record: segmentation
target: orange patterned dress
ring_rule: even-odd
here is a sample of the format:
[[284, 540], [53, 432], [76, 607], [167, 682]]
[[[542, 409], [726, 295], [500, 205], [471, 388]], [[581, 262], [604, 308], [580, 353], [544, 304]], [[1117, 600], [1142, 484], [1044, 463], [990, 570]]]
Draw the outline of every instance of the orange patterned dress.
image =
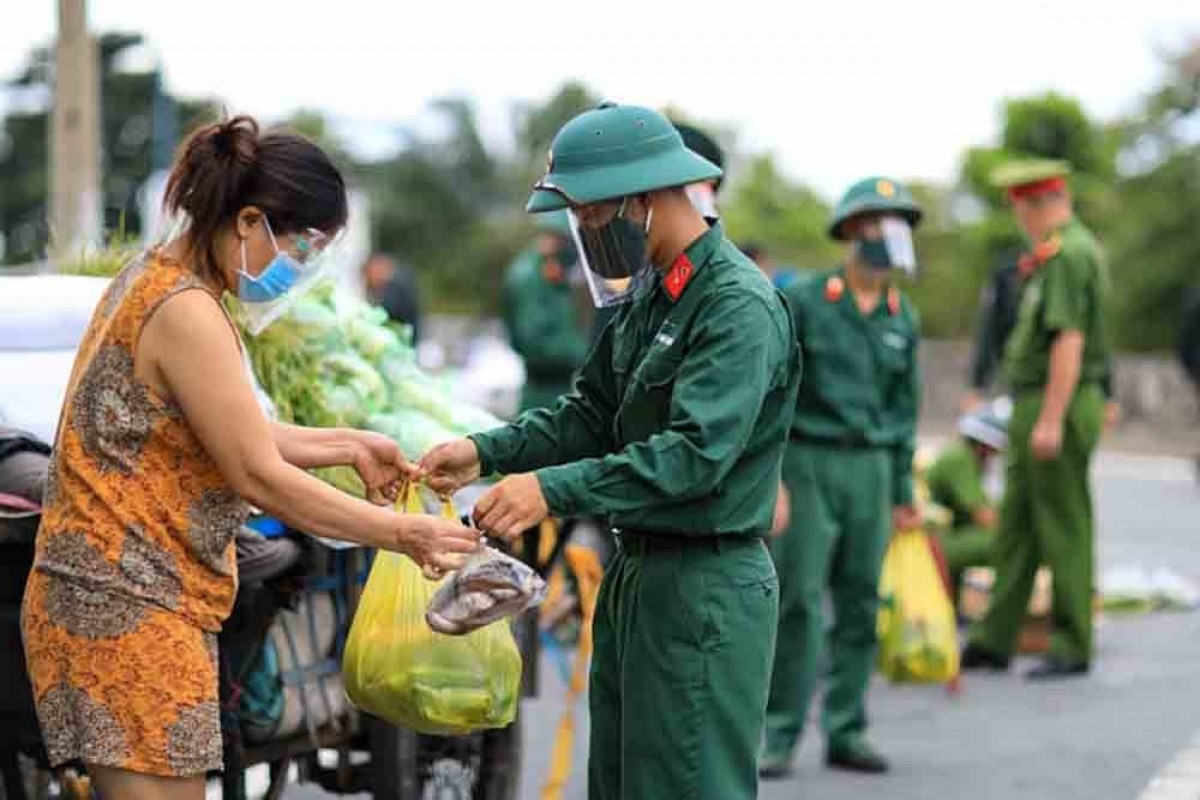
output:
[[191, 271], [156, 250], [123, 269], [102, 298], [80, 345], [70, 381], [48, 477], [34, 570], [27, 585], [22, 619], [25, 649], [44, 741], [53, 765], [75, 760], [162, 776], [195, 776], [221, 767], [216, 635], [231, 610], [237, 588], [233, 534], [246, 518], [247, 505], [233, 492], [175, 404], [163, 399], [135, 375], [135, 354], [141, 331], [164, 300], [186, 290], [208, 291]]

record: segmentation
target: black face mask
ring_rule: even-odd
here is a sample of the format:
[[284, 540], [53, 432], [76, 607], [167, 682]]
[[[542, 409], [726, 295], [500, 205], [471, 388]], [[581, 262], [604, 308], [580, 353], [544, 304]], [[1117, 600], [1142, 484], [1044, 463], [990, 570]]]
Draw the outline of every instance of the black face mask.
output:
[[578, 259], [576, 248], [571, 242], [565, 241], [556, 248], [553, 257], [564, 270], [569, 270], [576, 266]]

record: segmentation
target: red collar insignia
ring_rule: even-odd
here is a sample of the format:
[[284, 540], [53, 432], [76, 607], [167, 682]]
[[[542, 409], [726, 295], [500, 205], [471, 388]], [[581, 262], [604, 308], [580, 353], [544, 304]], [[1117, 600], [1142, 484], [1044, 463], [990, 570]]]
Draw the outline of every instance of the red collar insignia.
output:
[[546, 280], [552, 283], [561, 283], [565, 277], [563, 268], [557, 260], [553, 259], [548, 259], [544, 262], [543, 269], [543, 275]]
[[1027, 278], [1042, 265], [1058, 254], [1061, 246], [1061, 237], [1058, 233], [1054, 233], [1047, 239], [1034, 245], [1032, 251], [1021, 256], [1018, 262], [1018, 271], [1023, 278]]
[[887, 297], [887, 304], [889, 312], [892, 316], [896, 316], [900, 313], [901, 307], [901, 296], [899, 290], [894, 287], [889, 287]]
[[664, 288], [672, 301], [677, 301], [695, 274], [695, 268], [685, 252], [679, 256], [668, 271], [664, 279]]
[[845, 285], [844, 281], [840, 276], [832, 275], [827, 279], [825, 287], [825, 298], [828, 302], [835, 303], [841, 299], [845, 291]]

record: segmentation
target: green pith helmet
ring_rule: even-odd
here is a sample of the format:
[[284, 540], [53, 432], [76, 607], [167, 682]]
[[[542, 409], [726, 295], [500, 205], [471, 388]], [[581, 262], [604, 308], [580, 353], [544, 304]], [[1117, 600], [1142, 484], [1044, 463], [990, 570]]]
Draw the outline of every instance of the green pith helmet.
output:
[[[673, 124], [679, 132], [686, 147], [704, 158], [719, 168], [724, 170], [724, 152], [716, 140], [700, 129], [685, 123], [677, 122]], [[719, 190], [723, 180], [723, 176], [719, 176], [715, 181], [715, 188]]]
[[1006, 190], [1039, 183], [1059, 178], [1067, 178], [1071, 173], [1071, 166], [1067, 161], [1047, 159], [1017, 159], [1000, 164], [992, 170], [989, 176], [990, 182], [997, 188]]
[[606, 102], [595, 109], [582, 113], [564, 125], [553, 140], [545, 176], [537, 183], [525, 209], [533, 213], [563, 209], [572, 204], [585, 204], [718, 178], [722, 175], [721, 169], [686, 147], [680, 134], [667, 118], [652, 109], [635, 106], [622, 106]]
[[538, 232], [558, 235], [569, 238], [571, 234], [570, 222], [566, 210], [559, 210], [534, 214], [534, 227]]
[[893, 212], [902, 216], [915, 228], [922, 216], [922, 212], [908, 188], [900, 182], [886, 177], [874, 176], [859, 181], [853, 185], [837, 203], [828, 230], [830, 237], [839, 240], [845, 240], [840, 227], [850, 218], [868, 213]]

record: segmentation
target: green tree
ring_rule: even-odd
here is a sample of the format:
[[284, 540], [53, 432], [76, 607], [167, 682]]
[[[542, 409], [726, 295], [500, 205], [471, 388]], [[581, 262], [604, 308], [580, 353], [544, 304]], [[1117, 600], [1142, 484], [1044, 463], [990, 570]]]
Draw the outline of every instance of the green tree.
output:
[[1106, 235], [1113, 258], [1113, 327], [1122, 345], [1136, 349], [1158, 349], [1172, 346], [1177, 335], [1181, 292], [1200, 285], [1200, 237], [1195, 229], [1200, 216], [1200, 145], [1194, 133], [1200, 118], [1200, 39], [1189, 47], [1166, 58], [1167, 78], [1145, 96], [1137, 113], [1113, 126], [1121, 148], [1121, 160], [1127, 171], [1116, 187], [1122, 210]]
[[[144, 41], [139, 34], [105, 33], [98, 40], [101, 82], [101, 164], [104, 223], [107, 230], [121, 229], [134, 236], [142, 232], [136, 192], [155, 168], [165, 166], [163, 152], [170, 154], [178, 130], [187, 130], [216, 116], [215, 106], [209, 102], [184, 101], [164, 94], [159, 71], [122, 69], [120, 55]], [[0, 263], [22, 263], [43, 257], [50, 239], [46, 218], [49, 189], [49, 102], [44, 107], [9, 114], [3, 121], [0, 146], [0, 231], [6, 244]], [[53, 56], [49, 46], [34, 49], [24, 70], [7, 85], [12, 90], [50, 97], [53, 85]]]
[[812, 189], [781, 174], [772, 155], [753, 156], [739, 168], [725, 194], [722, 204], [722, 214], [728, 235], [736, 242], [754, 241], [764, 247], [778, 263], [803, 269], [818, 269], [826, 267], [836, 259], [838, 250], [825, 233], [830, 215], [830, 206]]

